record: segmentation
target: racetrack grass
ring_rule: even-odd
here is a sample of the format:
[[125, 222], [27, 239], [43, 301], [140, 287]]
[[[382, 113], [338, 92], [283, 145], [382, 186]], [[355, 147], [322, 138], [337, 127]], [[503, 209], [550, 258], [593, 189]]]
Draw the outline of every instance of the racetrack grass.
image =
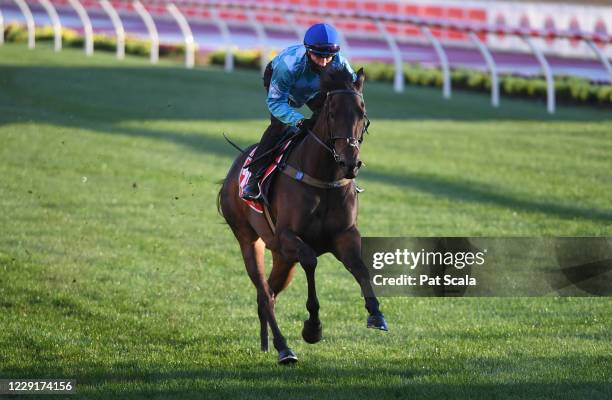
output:
[[[364, 304], [350, 275], [328, 255], [321, 258], [317, 277], [325, 339], [317, 345], [306, 345], [299, 334], [305, 317], [306, 285], [302, 272], [278, 299], [277, 315], [284, 333], [301, 361], [292, 368], [277, 367], [275, 352], [259, 353], [255, 293], [244, 270], [236, 242], [216, 210], [217, 181], [223, 178], [236, 152], [220, 136], [223, 131], [243, 145], [256, 141], [266, 125], [263, 89], [257, 73], [239, 71], [229, 75], [217, 69], [185, 70], [168, 62], [152, 68], [144, 59], [129, 58], [122, 63], [105, 53], [89, 58], [74, 49], [55, 54], [45, 45], [28, 52], [22, 44], [0, 46], [0, 378], [76, 378], [81, 398], [414, 398], [565, 398], [606, 399], [612, 397], [612, 301], [607, 298], [445, 299], [381, 298], [391, 331], [387, 334], [366, 329]], [[610, 235], [612, 231], [612, 123], [610, 110], [561, 107], [555, 116], [546, 115], [544, 104], [503, 99], [500, 110], [489, 108], [487, 96], [454, 92], [452, 101], [444, 101], [437, 90], [409, 87], [405, 94], [395, 95], [388, 85], [366, 85], [366, 101], [373, 128], [364, 145], [360, 225], [364, 236], [439, 235]]]

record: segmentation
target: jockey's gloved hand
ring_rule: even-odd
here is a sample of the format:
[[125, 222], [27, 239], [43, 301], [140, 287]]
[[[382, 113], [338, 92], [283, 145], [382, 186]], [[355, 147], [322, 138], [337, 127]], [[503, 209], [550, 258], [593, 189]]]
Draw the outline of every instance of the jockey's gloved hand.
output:
[[308, 118], [301, 120], [301, 124], [300, 129], [304, 131], [313, 127], [315, 120], [311, 117], [312, 118]]
[[291, 135], [298, 134], [302, 129], [304, 122], [304, 120], [303, 119], [296, 122], [295, 126], [289, 126], [287, 129], [286, 133], [287, 135]]

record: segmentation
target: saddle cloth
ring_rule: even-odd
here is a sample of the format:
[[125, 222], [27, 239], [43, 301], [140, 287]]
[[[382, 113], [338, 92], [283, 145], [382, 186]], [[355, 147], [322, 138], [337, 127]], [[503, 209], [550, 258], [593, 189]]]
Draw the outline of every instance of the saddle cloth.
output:
[[[270, 188], [271, 178], [276, 172], [281, 161], [288, 153], [287, 151], [292, 141], [288, 140], [282, 147], [274, 158], [273, 162], [266, 168], [265, 172], [258, 182], [259, 188], [262, 195], [258, 200], [242, 199], [244, 201], [255, 211], [259, 213], [263, 213], [263, 198], [266, 198]], [[239, 194], [242, 198], [243, 189], [251, 175], [248, 166], [258, 146], [255, 146], [251, 151], [245, 161], [240, 172], [238, 186], [239, 184]]]

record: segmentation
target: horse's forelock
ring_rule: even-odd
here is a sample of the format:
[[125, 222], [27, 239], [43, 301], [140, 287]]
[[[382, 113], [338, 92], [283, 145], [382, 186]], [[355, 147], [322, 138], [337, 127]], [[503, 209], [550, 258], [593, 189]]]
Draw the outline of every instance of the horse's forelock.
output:
[[326, 68], [323, 72], [321, 76], [321, 91], [328, 92], [333, 90], [350, 89], [354, 89], [353, 77], [351, 73], [345, 68]]

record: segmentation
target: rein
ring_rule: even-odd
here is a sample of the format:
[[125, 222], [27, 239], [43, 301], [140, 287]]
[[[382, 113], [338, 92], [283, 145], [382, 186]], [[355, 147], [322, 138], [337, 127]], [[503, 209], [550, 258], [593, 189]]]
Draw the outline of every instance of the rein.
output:
[[[368, 132], [368, 128], [370, 124], [368, 117], [364, 114], [365, 123], [361, 135], [359, 139], [353, 137], [339, 136], [334, 136], [330, 127], [329, 118], [326, 118], [326, 121], [329, 138], [327, 143], [323, 141], [313, 132], [309, 128], [308, 133], [312, 137], [329, 152], [330, 152], [336, 163], [340, 163], [340, 157], [337, 153], [333, 144], [337, 140], [346, 140], [349, 146], [357, 148], [358, 153], [363, 139], [363, 135]], [[349, 89], [340, 89], [338, 90], [334, 90], [327, 92], [326, 105], [327, 108], [327, 99], [336, 94], [350, 94], [358, 96], [363, 100], [363, 95], [355, 90]]]
[[[322, 140], [311, 130], [307, 129], [308, 135], [314, 138], [316, 142], [329, 152], [330, 152], [335, 162], [339, 165], [341, 158], [337, 153], [333, 144], [335, 140], [346, 140], [349, 146], [356, 147], [359, 152], [364, 133], [366, 133], [371, 121], [364, 114], [365, 123], [361, 135], [359, 139], [351, 137], [339, 136], [332, 136], [330, 127], [329, 119], [326, 115], [326, 122], [329, 138], [326, 143]], [[331, 189], [344, 187], [354, 180], [345, 178], [334, 181], [322, 181], [294, 168], [287, 164], [282, 170], [283, 173], [296, 180], [311, 186], [324, 189]], [[336, 94], [350, 94], [358, 96], [363, 99], [363, 95], [355, 90], [349, 89], [330, 90], [327, 94], [325, 105], [327, 107], [327, 99]]]

